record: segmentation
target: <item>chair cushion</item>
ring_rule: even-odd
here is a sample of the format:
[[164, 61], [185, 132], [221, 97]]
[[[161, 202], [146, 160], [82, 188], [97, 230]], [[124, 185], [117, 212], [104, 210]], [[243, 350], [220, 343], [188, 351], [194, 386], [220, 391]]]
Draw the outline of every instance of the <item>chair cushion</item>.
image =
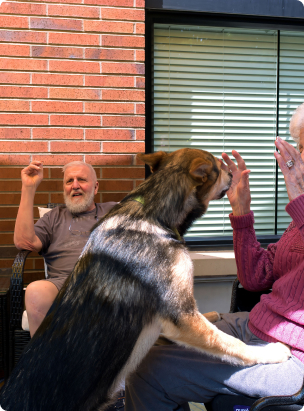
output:
[[29, 326], [27, 313], [28, 312], [24, 311], [22, 317], [21, 326], [24, 331], [29, 331]]
[[39, 215], [40, 218], [44, 216], [44, 214], [45, 214], [53, 209], [49, 208], [41, 207], [38, 207]]

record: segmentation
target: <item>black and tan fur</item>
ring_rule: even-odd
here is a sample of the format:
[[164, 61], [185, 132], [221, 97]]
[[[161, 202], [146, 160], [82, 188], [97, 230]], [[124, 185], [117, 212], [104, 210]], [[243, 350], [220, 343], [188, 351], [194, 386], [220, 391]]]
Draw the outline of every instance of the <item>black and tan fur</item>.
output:
[[[193, 294], [192, 263], [186, 248], [176, 231], [183, 235], [195, 219], [204, 214], [210, 200], [221, 198], [230, 186], [231, 176], [222, 170], [219, 161], [206, 151], [191, 149], [182, 149], [170, 154], [158, 153], [139, 156], [143, 161], [149, 164], [154, 173], [108, 213], [95, 227], [71, 275], [56, 299], [48, 314], [24, 353], [0, 396], [0, 404], [5, 411], [79, 411], [104, 410], [113, 399], [127, 375], [134, 370], [158, 337], [161, 332], [169, 339], [237, 364], [249, 364], [285, 361], [289, 355], [288, 349], [280, 344], [272, 344], [267, 348], [248, 347], [243, 343], [217, 330], [197, 309]], [[216, 314], [210, 314], [209, 320], [218, 319]]]

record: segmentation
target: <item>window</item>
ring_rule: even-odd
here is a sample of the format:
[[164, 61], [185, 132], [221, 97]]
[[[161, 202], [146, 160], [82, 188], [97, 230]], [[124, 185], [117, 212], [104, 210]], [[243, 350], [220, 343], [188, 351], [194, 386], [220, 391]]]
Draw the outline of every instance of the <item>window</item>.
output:
[[[282, 234], [290, 222], [290, 218], [285, 209], [288, 199], [283, 178], [274, 158], [273, 153], [275, 149], [274, 142], [277, 134], [290, 141], [289, 130], [289, 120], [294, 109], [304, 101], [304, 32], [296, 32], [261, 29], [201, 26], [155, 23], [154, 28], [154, 48], [152, 70], [152, 121], [154, 150], [172, 151], [184, 147], [203, 148], [220, 157], [223, 150], [230, 155], [232, 149], [238, 150], [251, 171], [250, 180], [252, 199], [252, 209], [255, 215], [255, 230], [258, 235], [273, 235]], [[185, 238], [222, 237], [231, 236], [232, 232], [228, 216], [231, 210], [227, 197], [221, 200], [212, 202], [205, 216], [194, 224]]]

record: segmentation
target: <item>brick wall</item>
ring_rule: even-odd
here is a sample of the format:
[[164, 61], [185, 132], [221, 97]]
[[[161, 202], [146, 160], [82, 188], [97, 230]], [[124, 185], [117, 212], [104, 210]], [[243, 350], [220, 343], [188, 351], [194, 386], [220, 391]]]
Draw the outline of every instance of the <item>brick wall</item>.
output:
[[[96, 201], [120, 200], [144, 178], [144, 167], [136, 162], [135, 153], [144, 151], [145, 108], [144, 103], [144, 0], [45, 0], [37, 2], [5, 1], [0, 6], [0, 221], [0, 267], [2, 271], [11, 266], [16, 250], [13, 245], [14, 223], [20, 199], [20, 170], [36, 158], [44, 162], [44, 179], [36, 194], [35, 205], [44, 206], [48, 202], [62, 202], [62, 179], [61, 166], [69, 161], [84, 160], [92, 164], [96, 170], [100, 184], [100, 192]], [[43, 268], [42, 258], [33, 254], [27, 263], [26, 282], [41, 277]]]

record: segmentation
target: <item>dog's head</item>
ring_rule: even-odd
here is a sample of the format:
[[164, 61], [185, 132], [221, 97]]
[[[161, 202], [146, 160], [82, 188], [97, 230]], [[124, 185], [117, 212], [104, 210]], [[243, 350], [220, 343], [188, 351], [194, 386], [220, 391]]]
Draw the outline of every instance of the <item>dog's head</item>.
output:
[[222, 198], [228, 190], [232, 181], [232, 174], [228, 173], [222, 169], [221, 162], [210, 153], [205, 150], [185, 148], [169, 153], [162, 152], [162, 151], [150, 154], [138, 154], [138, 158], [150, 166], [151, 172], [156, 172], [166, 168], [177, 167], [181, 167], [185, 172], [189, 178], [190, 190], [196, 189], [196, 196], [200, 203], [207, 205], [209, 201]]

